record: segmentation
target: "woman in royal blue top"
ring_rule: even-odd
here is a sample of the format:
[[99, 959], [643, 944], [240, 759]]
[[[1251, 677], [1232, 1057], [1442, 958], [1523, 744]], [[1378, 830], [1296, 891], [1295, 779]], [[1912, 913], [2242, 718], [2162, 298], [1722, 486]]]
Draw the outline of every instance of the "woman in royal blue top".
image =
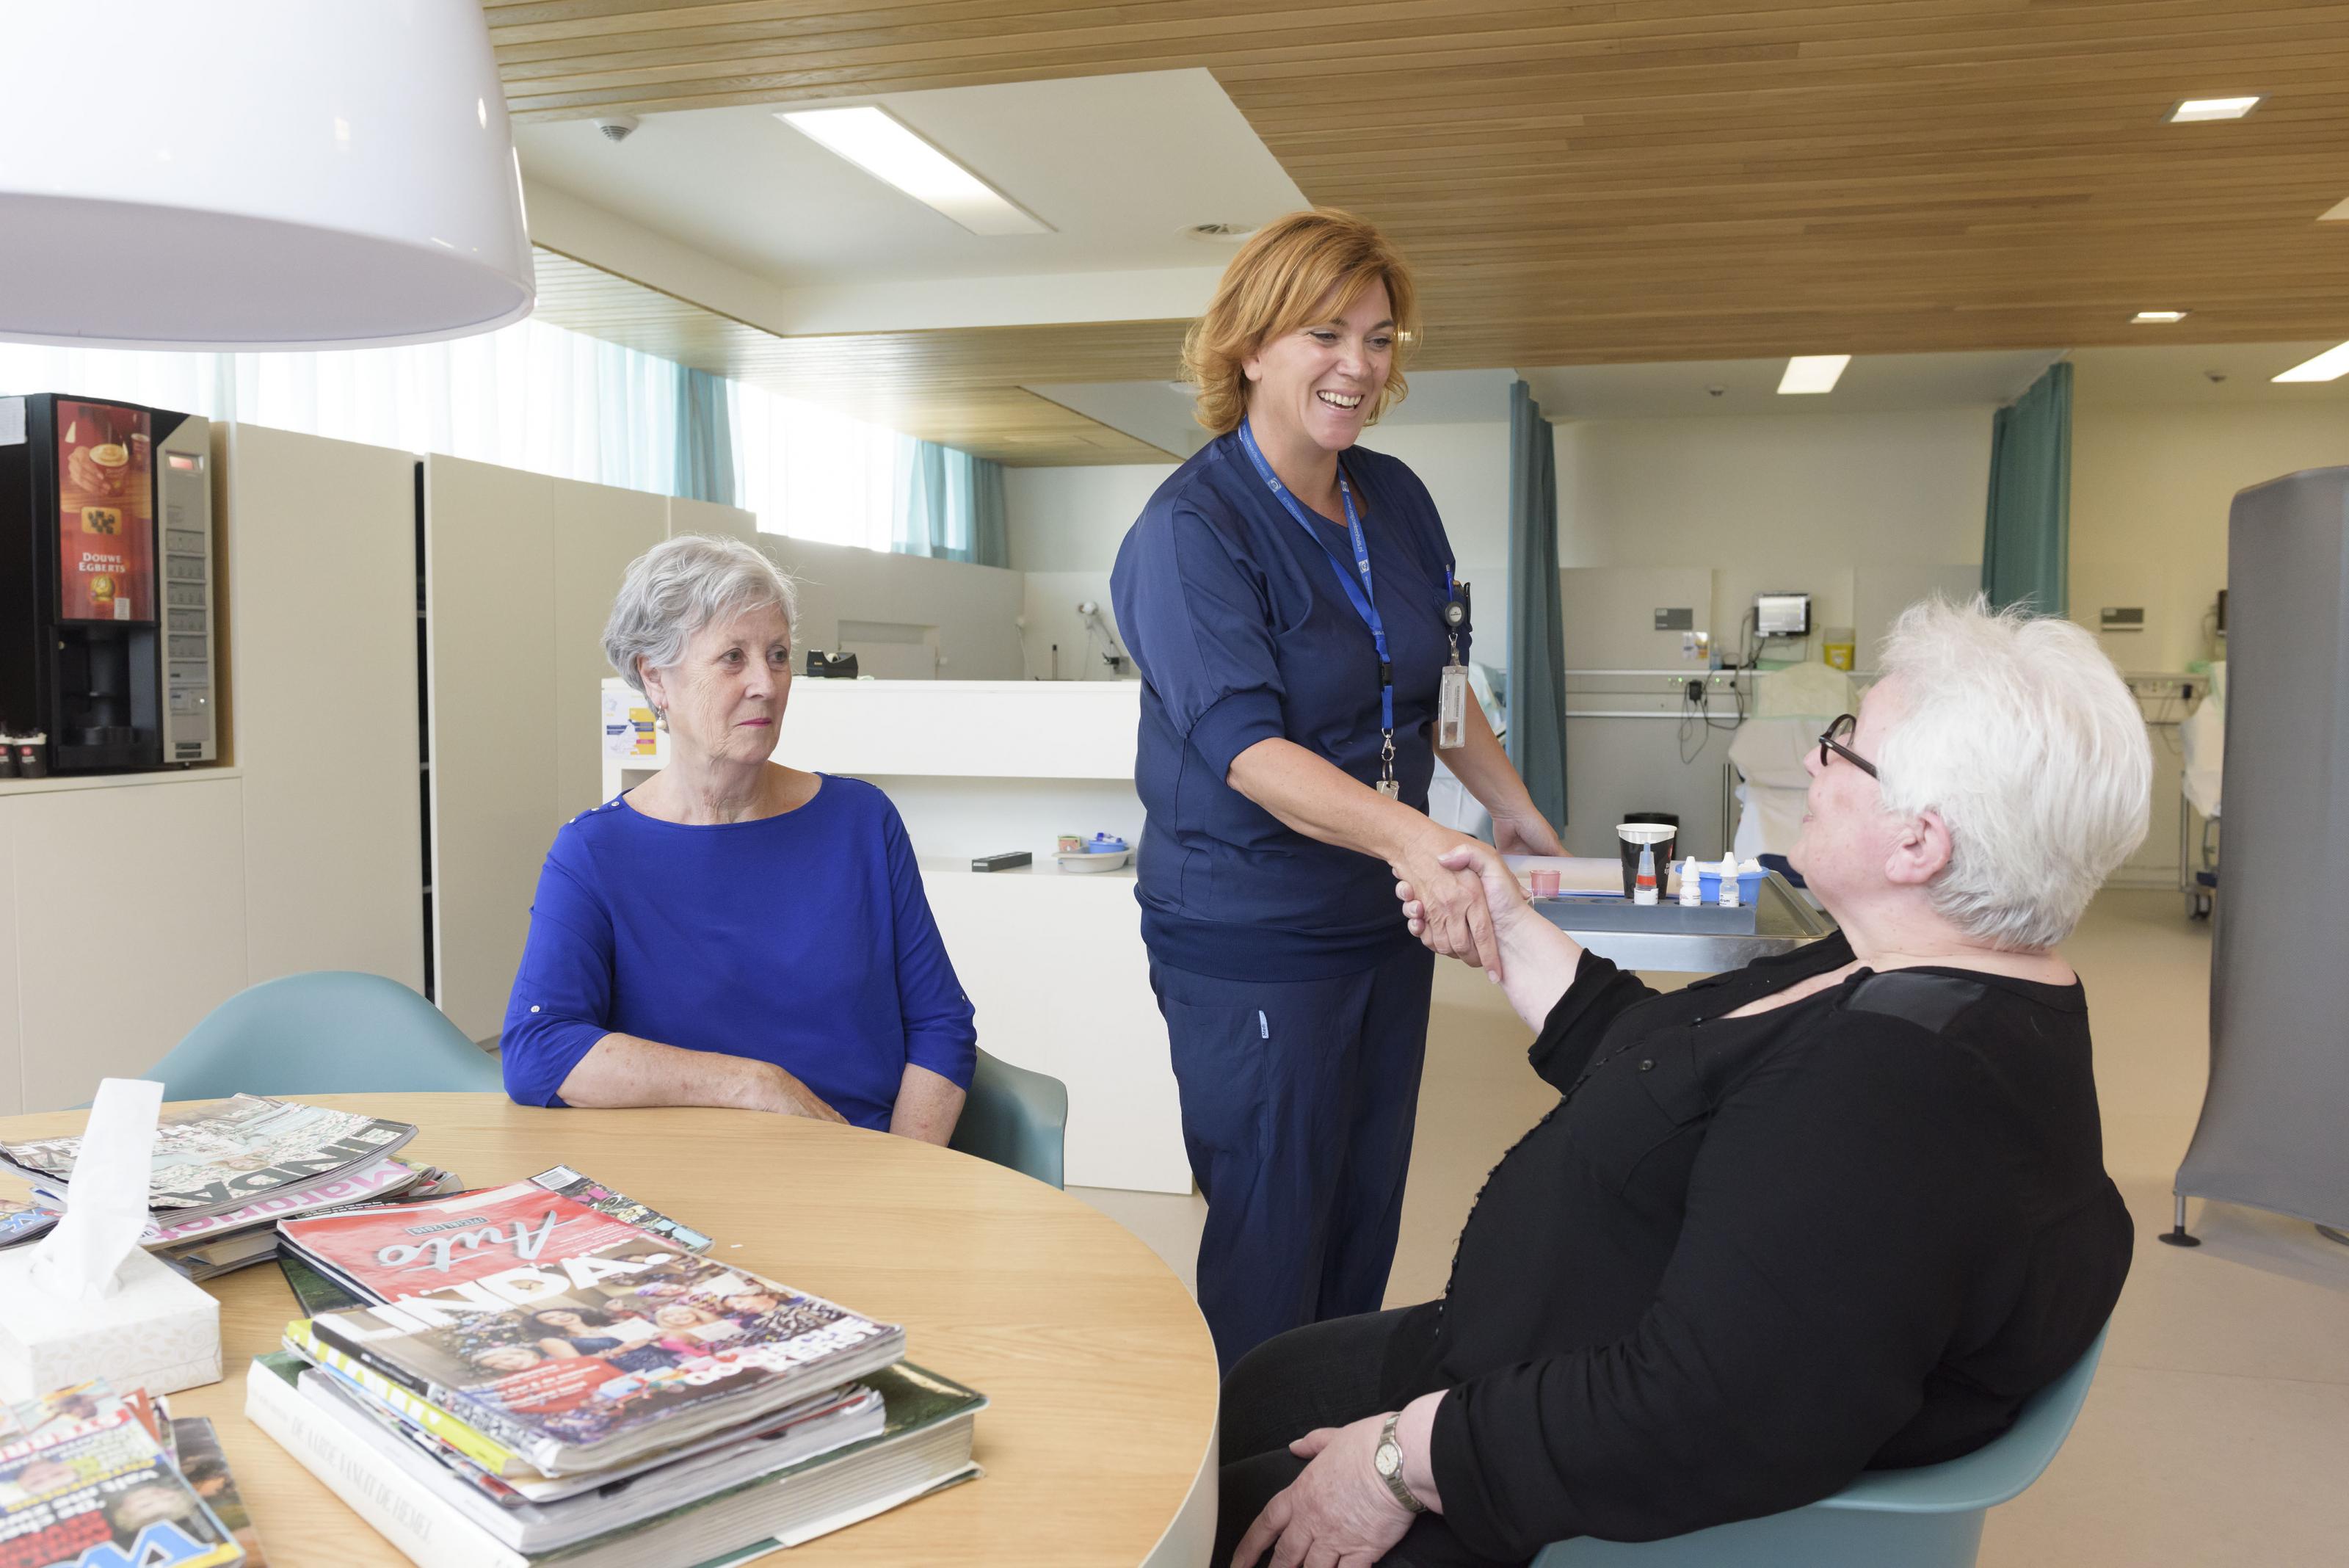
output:
[[517, 1103], [544, 1106], [705, 1106], [758, 1109], [854, 1124], [944, 1144], [955, 1127], [976, 1060], [973, 1013], [941, 943], [901, 820], [885, 795], [869, 784], [771, 763], [789, 693], [795, 602], [790, 580], [747, 543], [682, 535], [657, 546], [629, 566], [604, 638], [612, 665], [644, 693], [669, 733], [671, 760], [652, 780], [574, 818], [558, 832], [543, 873], [501, 1043], [506, 1089]]
[[1399, 877], [1424, 891], [1435, 942], [1499, 962], [1482, 893], [1436, 858], [1464, 839], [1425, 816], [1443, 682], [1456, 679], [1465, 705], [1444, 761], [1492, 814], [1503, 850], [1562, 854], [1464, 684], [1470, 638], [1444, 529], [1426, 489], [1404, 464], [1355, 446], [1363, 427], [1404, 389], [1395, 346], [1414, 329], [1410, 272], [1374, 228], [1342, 213], [1315, 209], [1268, 224], [1237, 255], [1185, 348], [1202, 425], [1218, 434], [1158, 489], [1121, 546], [1112, 581], [1117, 622], [1144, 679], [1135, 779], [1146, 810], [1137, 888], [1154, 987], [1168, 1027], [1188, 1155], [1209, 1209], [1197, 1266], [1198, 1295], [1225, 1366], [1269, 1335], [1323, 1318], [1377, 1310], [1394, 1250], [1423, 1051], [1433, 961], [1398, 918], [1392, 889]]

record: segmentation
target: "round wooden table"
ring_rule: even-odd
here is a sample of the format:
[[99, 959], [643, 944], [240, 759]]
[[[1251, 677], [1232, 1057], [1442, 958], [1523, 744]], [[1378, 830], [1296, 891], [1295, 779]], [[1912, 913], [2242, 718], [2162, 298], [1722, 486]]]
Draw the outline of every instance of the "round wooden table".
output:
[[[791, 1561], [816, 1564], [1197, 1565], [1212, 1548], [1217, 1375], [1211, 1337], [1182, 1283], [1135, 1236], [1075, 1199], [1009, 1170], [936, 1147], [837, 1125], [730, 1110], [538, 1110], [478, 1093], [301, 1096], [307, 1103], [361, 1109], [421, 1127], [403, 1155], [450, 1168], [471, 1186], [500, 1185], [564, 1163], [718, 1239], [710, 1253], [906, 1329], [908, 1358], [979, 1390], [992, 1401], [978, 1418], [975, 1454], [986, 1475], [793, 1550]], [[274, 1568], [398, 1563], [405, 1560], [243, 1414], [250, 1358], [274, 1348], [295, 1306], [273, 1262], [229, 1274], [209, 1284], [221, 1302], [224, 1381], [170, 1396], [174, 1414], [212, 1417]], [[0, 1140], [78, 1132], [82, 1111], [0, 1119]]]

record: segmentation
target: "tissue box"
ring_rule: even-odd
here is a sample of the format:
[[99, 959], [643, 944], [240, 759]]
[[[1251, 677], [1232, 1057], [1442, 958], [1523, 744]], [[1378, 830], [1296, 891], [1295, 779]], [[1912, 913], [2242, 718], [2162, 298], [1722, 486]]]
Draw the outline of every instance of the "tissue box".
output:
[[119, 1272], [119, 1288], [109, 1299], [65, 1302], [40, 1293], [29, 1282], [34, 1245], [0, 1252], [0, 1399], [17, 1401], [100, 1376], [122, 1392], [139, 1386], [156, 1396], [219, 1381], [222, 1377], [218, 1303], [212, 1296], [140, 1249], [130, 1253]]

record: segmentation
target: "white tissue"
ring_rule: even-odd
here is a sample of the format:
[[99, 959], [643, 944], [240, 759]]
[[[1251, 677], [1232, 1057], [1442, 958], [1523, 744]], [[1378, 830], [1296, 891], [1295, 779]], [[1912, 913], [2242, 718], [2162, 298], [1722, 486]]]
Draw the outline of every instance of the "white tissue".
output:
[[42, 1293], [59, 1301], [91, 1302], [111, 1299], [122, 1286], [118, 1273], [128, 1256], [139, 1250], [146, 1223], [154, 1146], [163, 1085], [151, 1081], [108, 1078], [100, 1084], [67, 1189], [65, 1216], [36, 1246], [30, 1265], [30, 1282]]

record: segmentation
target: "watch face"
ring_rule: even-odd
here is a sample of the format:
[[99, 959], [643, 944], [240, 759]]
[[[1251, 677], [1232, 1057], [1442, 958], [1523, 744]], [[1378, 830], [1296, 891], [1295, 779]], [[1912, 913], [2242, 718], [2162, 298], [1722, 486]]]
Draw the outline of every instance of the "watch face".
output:
[[1389, 1442], [1381, 1445], [1376, 1450], [1373, 1461], [1381, 1476], [1391, 1477], [1397, 1473], [1401, 1468], [1402, 1457], [1399, 1446]]

